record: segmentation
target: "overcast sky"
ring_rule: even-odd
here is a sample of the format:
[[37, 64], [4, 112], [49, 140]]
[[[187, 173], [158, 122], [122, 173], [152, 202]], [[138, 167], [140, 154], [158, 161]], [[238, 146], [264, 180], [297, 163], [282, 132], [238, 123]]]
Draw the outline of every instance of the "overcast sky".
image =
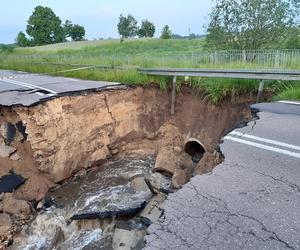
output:
[[26, 23], [35, 6], [40, 5], [50, 7], [63, 21], [67, 19], [73, 22], [84, 26], [86, 30], [86, 38], [90, 39], [103, 37], [104, 38], [110, 37], [114, 38], [118, 37], [117, 28], [118, 18], [121, 13], [126, 14], [130, 13], [135, 16], [139, 22], [143, 19], [147, 18], [155, 24], [157, 28], [156, 36], [159, 36], [161, 28], [166, 24], [170, 25], [172, 32], [183, 35], [187, 35], [189, 27], [192, 33], [203, 34], [205, 33], [204, 25], [208, 23], [208, 17], [213, 5], [213, 0], [83, 0], [0, 0], [1, 4], [0, 13], [0, 43], [13, 43], [16, 36], [19, 31], [25, 31], [26, 27]]

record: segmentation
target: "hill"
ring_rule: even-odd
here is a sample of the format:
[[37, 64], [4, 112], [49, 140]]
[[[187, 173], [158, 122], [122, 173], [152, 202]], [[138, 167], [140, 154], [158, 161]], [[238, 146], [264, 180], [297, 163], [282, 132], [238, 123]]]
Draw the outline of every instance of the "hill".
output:
[[126, 40], [122, 43], [120, 43], [120, 40], [114, 39], [109, 39], [107, 40], [84, 41], [76, 42], [70, 42], [47, 45], [34, 47], [20, 48], [16, 49], [16, 53], [21, 54], [29, 54], [38, 52], [41, 53], [48, 53], [81, 54], [88, 53], [90, 57], [93, 54], [111, 55], [113, 54], [132, 55], [149, 54], [153, 55], [170, 54], [183, 54], [195, 52], [199, 52], [203, 51], [204, 39], [195, 39], [191, 40], [187, 39], [171, 39], [167, 40], [159, 39], [132, 39]]
[[[227, 54], [220, 54], [224, 60], [224, 64], [220, 61], [216, 64], [214, 58], [215, 54], [197, 54], [204, 51], [205, 39], [172, 39], [168, 40], [156, 39], [136, 39], [126, 40], [122, 43], [117, 39], [106, 40], [71, 42], [43, 46], [23, 48], [17, 48], [12, 51], [0, 52], [0, 68], [67, 76], [84, 79], [97, 80], [112, 81], [130, 84], [142, 84], [155, 83], [159, 84], [162, 88], [166, 88], [169, 79], [166, 77], [151, 77], [140, 74], [136, 71], [136, 67], [184, 67], [189, 68], [193, 67], [246, 68], [265, 67], [269, 64], [263, 65], [249, 63], [243, 64], [238, 55], [237, 60], [232, 63], [227, 62]], [[258, 84], [256, 80], [216, 79], [194, 78], [190, 83], [194, 88], [201, 89], [212, 101], [218, 103], [222, 98], [254, 93], [256, 93]], [[281, 85], [271, 82], [266, 87], [272, 95], [279, 92], [284, 91], [293, 98], [299, 91], [299, 87], [289, 87], [290, 84], [283, 83]], [[297, 61], [290, 67], [297, 67], [300, 63]]]

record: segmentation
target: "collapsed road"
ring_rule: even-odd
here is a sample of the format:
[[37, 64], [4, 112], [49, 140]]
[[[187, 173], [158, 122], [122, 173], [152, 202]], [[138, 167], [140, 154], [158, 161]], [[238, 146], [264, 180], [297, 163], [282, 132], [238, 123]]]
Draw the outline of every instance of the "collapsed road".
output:
[[253, 105], [252, 107], [259, 110], [259, 120], [250, 122], [247, 126], [233, 131], [225, 137], [221, 149], [225, 156], [225, 161], [216, 167], [212, 173], [195, 177], [178, 192], [169, 196], [163, 207], [165, 209], [164, 220], [149, 227], [149, 234], [146, 238], [148, 246], [144, 249], [176, 249], [180, 250], [193, 249], [300, 249], [300, 143], [300, 103], [278, 103], [266, 103]]
[[[265, 140], [279, 141], [281, 154], [286, 158], [287, 152], [298, 153], [284, 146], [288, 144], [297, 147], [297, 141], [285, 142], [284, 138], [269, 137], [249, 132], [242, 129], [227, 135], [234, 128], [243, 126], [253, 118], [248, 104], [254, 101], [248, 97], [242, 97], [234, 102], [225, 99], [219, 106], [205, 102], [202, 98], [195, 95], [189, 87], [183, 87], [176, 101], [177, 108], [174, 115], [170, 114], [170, 92], [161, 90], [155, 86], [141, 87], [47, 76], [20, 72], [0, 71], [1, 86], [0, 97], [0, 183], [3, 191], [0, 195], [0, 246], [8, 246], [13, 249], [117, 249], [140, 249], [144, 247], [151, 249], [205, 249], [218, 244], [209, 240], [211, 236], [231, 243], [229, 236], [224, 237], [219, 228], [217, 214], [221, 220], [241, 211], [225, 210], [231, 208], [209, 196], [223, 195], [223, 190], [229, 199], [231, 193], [244, 193], [243, 184], [247, 183], [252, 187], [257, 178], [241, 174], [238, 167], [226, 170], [227, 161], [234, 158], [230, 153], [250, 164], [250, 159], [242, 155], [242, 146], [249, 146], [249, 136], [261, 136]], [[270, 241], [276, 246], [297, 248], [295, 239], [290, 240], [267, 224], [260, 229], [270, 238], [262, 238], [264, 243]], [[228, 182], [222, 180], [204, 181], [213, 175], [221, 169], [231, 178], [237, 175], [238, 181], [227, 181], [236, 189], [227, 191]], [[219, 148], [219, 144], [225, 135], [226, 142], [221, 145], [227, 159], [212, 174], [195, 177], [189, 182], [192, 176], [208, 173], [225, 159]], [[208, 199], [193, 193], [198, 188], [194, 184], [197, 179], [209, 193]], [[204, 227], [199, 226], [211, 217], [212, 224], [217, 219], [216, 227], [210, 224], [212, 233], [207, 234]], [[248, 234], [241, 229], [241, 239], [260, 232], [256, 223]], [[210, 216], [197, 220], [206, 207], [216, 213]], [[245, 200], [254, 204], [252, 194], [243, 196]], [[6, 186], [7, 180], [14, 178], [15, 187]], [[288, 180], [291, 186], [297, 188], [298, 179]], [[228, 203], [234, 207], [238, 201], [234, 196]], [[262, 145], [261, 140], [253, 142], [251, 138], [252, 145]], [[192, 216], [193, 203], [198, 215]], [[172, 211], [183, 212], [183, 219]], [[227, 151], [224, 146], [231, 143], [232, 149]], [[208, 246], [200, 240], [207, 236]], [[279, 212], [279, 218], [288, 220]], [[255, 126], [248, 125], [258, 129], [259, 120]], [[295, 197], [294, 202], [299, 202], [299, 197]], [[198, 224], [190, 223], [189, 218]], [[280, 183], [287, 182], [284, 177]], [[177, 204], [171, 203], [174, 198]]]
[[118, 88], [122, 88], [121, 84], [111, 82], [85, 81], [77, 79], [60, 77], [55, 77], [38, 74], [31, 74], [24, 72], [5, 70], [0, 70], [0, 105], [6, 106], [17, 105], [31, 106], [42, 101], [48, 100], [52, 98], [70, 94], [82, 91], [96, 90], [116, 87]]

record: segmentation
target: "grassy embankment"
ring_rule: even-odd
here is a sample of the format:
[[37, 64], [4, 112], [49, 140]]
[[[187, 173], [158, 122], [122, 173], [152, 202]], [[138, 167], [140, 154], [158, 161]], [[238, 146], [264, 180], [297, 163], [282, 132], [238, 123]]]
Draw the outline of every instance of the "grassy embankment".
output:
[[[177, 67], [230, 68], [257, 68], [266, 67], [266, 65], [246, 64], [239, 62], [228, 64], [222, 64], [208, 63], [197, 59], [197, 53], [203, 51], [204, 40], [171, 40], [149, 39], [137, 40], [126, 40], [122, 45], [118, 40], [87, 41], [72, 43], [66, 43], [43, 46], [28, 48], [18, 48], [12, 53], [0, 53], [0, 68], [19, 70], [30, 72], [36, 72], [73, 77], [84, 79], [113, 81], [131, 84], [139, 84], [158, 83], [162, 88], [166, 88], [168, 80], [166, 77], [149, 77], [136, 72], [136, 67]], [[191, 83], [194, 88], [204, 90], [208, 99], [216, 103], [225, 98], [233, 98], [240, 95], [247, 94], [255, 94], [257, 90], [258, 82], [254, 80], [217, 79], [193, 78]], [[278, 98], [300, 99], [299, 96], [300, 89], [299, 85], [288, 83], [277, 84], [271, 81], [267, 85], [266, 89], [274, 95], [278, 94]], [[68, 72], [59, 72], [66, 70], [88, 65], [99, 65], [112, 67], [113, 69], [105, 69], [98, 67], [78, 71]], [[293, 69], [300, 68], [300, 62], [294, 62], [287, 67]], [[79, 64], [78, 66], [70, 65], [71, 64]]]

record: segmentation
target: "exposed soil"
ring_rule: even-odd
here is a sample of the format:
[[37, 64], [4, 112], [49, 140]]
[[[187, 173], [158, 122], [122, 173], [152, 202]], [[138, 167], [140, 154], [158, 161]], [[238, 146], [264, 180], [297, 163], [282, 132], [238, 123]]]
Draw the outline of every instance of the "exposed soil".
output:
[[[248, 104], [252, 101], [241, 98], [234, 103], [226, 101], [217, 106], [206, 102], [201, 98], [194, 95], [189, 87], [183, 87], [176, 100], [176, 111], [174, 116], [170, 115], [170, 92], [161, 90], [153, 86], [148, 87], [130, 87], [126, 90], [110, 90], [79, 95], [62, 97], [45, 102], [32, 107], [0, 107], [0, 177], [13, 173], [21, 176], [26, 179], [25, 183], [15, 190], [11, 198], [16, 204], [25, 201], [34, 211], [34, 206], [45, 197], [49, 189], [62, 183], [75, 175], [84, 175], [88, 169], [101, 166], [105, 162], [112, 158], [119, 158], [131, 156], [140, 157], [152, 156], [157, 158], [153, 171], [168, 173], [171, 177], [173, 188], [179, 188], [188, 181], [192, 175], [206, 173], [223, 160], [222, 154], [218, 150], [218, 146], [222, 137], [235, 127], [251, 119], [251, 112]], [[19, 221], [24, 219], [29, 214], [15, 214], [9, 210], [3, 212], [4, 200], [0, 197], [0, 213], [10, 226], [11, 222], [5, 214], [10, 214], [13, 221], [20, 225]], [[11, 244], [10, 237], [0, 238], [6, 244]]]

